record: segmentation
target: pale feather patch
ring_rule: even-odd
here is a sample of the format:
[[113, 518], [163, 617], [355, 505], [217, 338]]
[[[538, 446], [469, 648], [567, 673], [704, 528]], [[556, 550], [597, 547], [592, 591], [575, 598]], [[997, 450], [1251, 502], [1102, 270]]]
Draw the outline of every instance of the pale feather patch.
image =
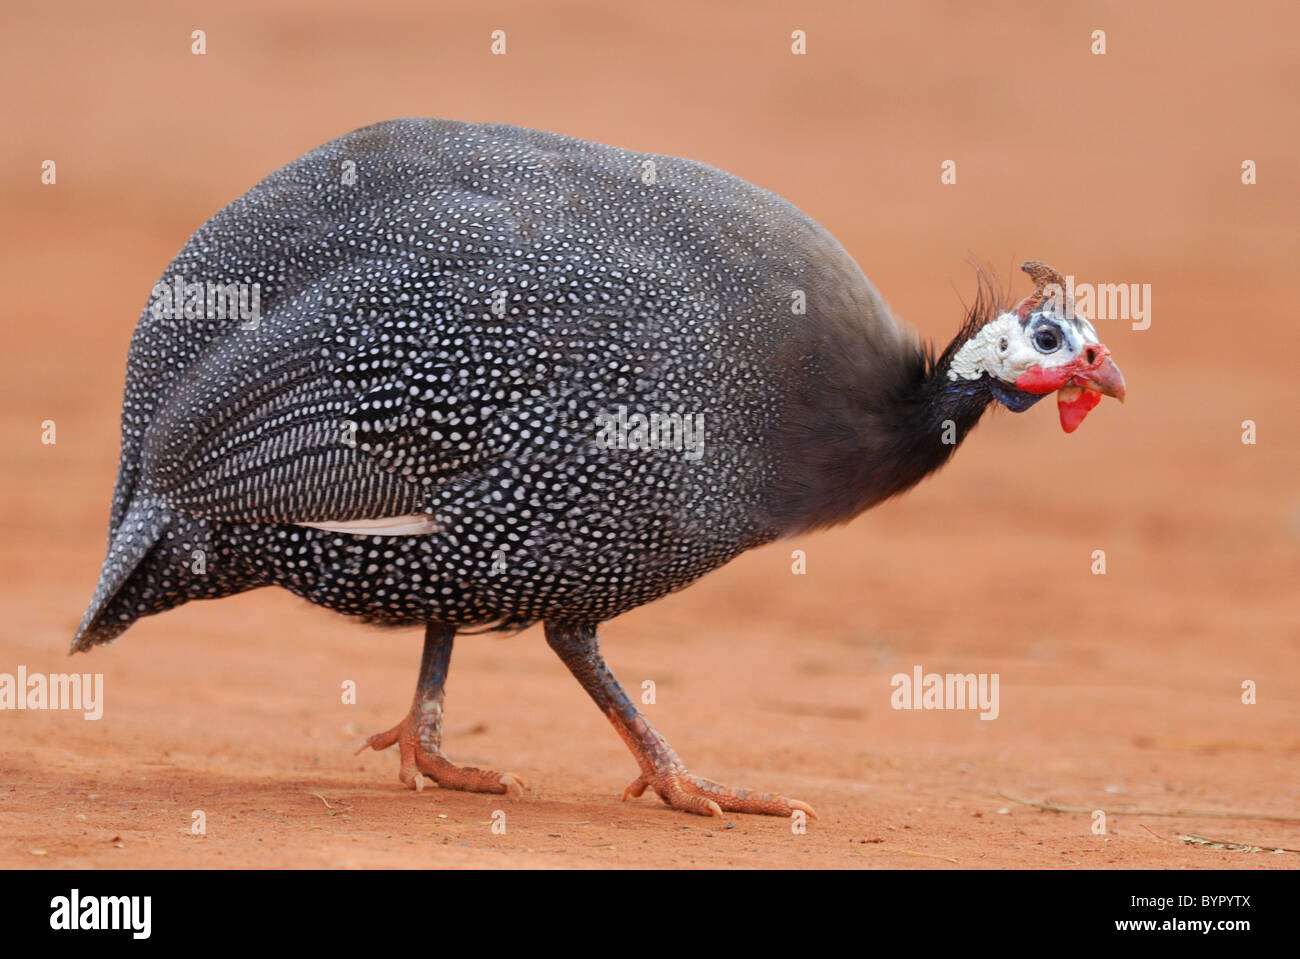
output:
[[985, 372], [1005, 382], [1014, 382], [1018, 375], [1039, 360], [1039, 355], [1025, 338], [1019, 319], [1014, 314], [1005, 313], [981, 328], [962, 346], [953, 358], [948, 373], [949, 379], [976, 379]]
[[1036, 365], [1045, 369], [1061, 365], [1073, 359], [1085, 345], [1099, 343], [1094, 327], [1081, 316], [1057, 325], [1065, 340], [1062, 348], [1046, 355], [1037, 350], [1030, 341], [1032, 322], [1028, 329], [1014, 313], [1004, 313], [978, 330], [958, 351], [951, 362], [947, 375], [950, 380], [962, 379], [973, 380], [986, 373], [1006, 383], [1013, 383], [1030, 368]]
[[296, 525], [333, 532], [347, 533], [353, 535], [392, 536], [415, 536], [432, 534], [439, 531], [439, 527], [428, 514], [409, 514], [401, 516], [345, 521], [329, 521], [317, 523], [300, 522]]

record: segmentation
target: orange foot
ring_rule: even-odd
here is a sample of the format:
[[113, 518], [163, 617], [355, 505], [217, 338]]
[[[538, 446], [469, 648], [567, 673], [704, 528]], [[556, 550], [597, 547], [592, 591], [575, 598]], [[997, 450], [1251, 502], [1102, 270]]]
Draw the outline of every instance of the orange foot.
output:
[[803, 802], [768, 793], [760, 795], [752, 791], [730, 788], [716, 782], [691, 774], [682, 767], [674, 771], [657, 772], [648, 777], [644, 773], [624, 790], [623, 799], [640, 796], [650, 787], [670, 807], [706, 816], [722, 816], [724, 812], [746, 813], [790, 817], [795, 810], [801, 810], [813, 819], [817, 816], [810, 806]]
[[424, 786], [424, 777], [431, 779], [441, 788], [509, 795], [516, 798], [522, 795], [522, 782], [513, 775], [470, 767], [461, 767], [452, 763], [436, 749], [431, 749], [420, 742], [418, 725], [415, 717], [409, 714], [397, 726], [368, 738], [357, 751], [358, 755], [368, 747], [379, 751], [398, 743], [400, 754], [399, 780], [409, 787], [421, 790]]

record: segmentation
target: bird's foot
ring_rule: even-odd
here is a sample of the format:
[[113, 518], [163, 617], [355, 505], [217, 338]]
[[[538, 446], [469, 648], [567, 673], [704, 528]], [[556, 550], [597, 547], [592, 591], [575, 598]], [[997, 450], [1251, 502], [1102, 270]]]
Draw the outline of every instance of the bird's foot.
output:
[[450, 762], [439, 750], [430, 748], [420, 741], [418, 719], [409, 713], [397, 726], [368, 738], [357, 751], [357, 755], [369, 747], [378, 751], [397, 744], [400, 751], [399, 780], [409, 787], [419, 790], [424, 788], [424, 777], [431, 779], [441, 788], [509, 795], [516, 798], [522, 795], [523, 783], [516, 776], [472, 767], [461, 767]]
[[746, 813], [789, 817], [798, 809], [814, 819], [817, 815], [808, 804], [771, 793], [760, 794], [753, 791], [731, 788], [705, 778], [693, 775], [681, 767], [648, 774], [644, 773], [624, 790], [623, 799], [641, 796], [649, 787], [670, 807], [706, 816], [722, 816], [724, 812]]

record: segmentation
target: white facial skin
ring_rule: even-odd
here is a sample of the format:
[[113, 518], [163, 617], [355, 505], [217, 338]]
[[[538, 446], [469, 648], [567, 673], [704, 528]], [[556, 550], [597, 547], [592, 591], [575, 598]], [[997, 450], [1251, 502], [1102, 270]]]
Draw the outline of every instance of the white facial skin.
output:
[[978, 379], [984, 372], [1010, 386], [1025, 372], [1035, 365], [1047, 370], [1073, 362], [1088, 345], [1096, 345], [1100, 342], [1095, 330], [1087, 320], [1077, 314], [1069, 319], [1053, 313], [1038, 312], [1031, 314], [1024, 326], [1014, 313], [1004, 313], [983, 327], [963, 345], [954, 357], [948, 371], [949, 379]]

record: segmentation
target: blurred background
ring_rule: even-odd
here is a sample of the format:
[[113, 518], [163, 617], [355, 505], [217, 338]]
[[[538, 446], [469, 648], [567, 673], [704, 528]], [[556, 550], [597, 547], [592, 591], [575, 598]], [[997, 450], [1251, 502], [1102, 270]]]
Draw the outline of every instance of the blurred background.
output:
[[[1109, 836], [1091, 835], [1088, 817], [1050, 814], [1006, 800], [1001, 793], [1080, 806], [1242, 810], [1274, 816], [1300, 815], [1300, 514], [1295, 282], [1300, 18], [1292, 4], [679, 2], [249, 3], [41, 3], [8, 8], [0, 42], [3, 322], [0, 671], [103, 671], [106, 715], [0, 713], [0, 865], [191, 865], [1289, 865], [1285, 860], [1180, 843], [1184, 830], [1300, 848], [1296, 823], [1113, 819]], [[415, 680], [419, 634], [370, 631], [270, 589], [145, 619], [113, 646], [70, 661], [64, 653], [98, 576], [117, 461], [121, 390], [131, 331], [155, 280], [198, 225], [273, 170], [345, 131], [401, 115], [506, 122], [711, 163], [789, 198], [839, 237], [901, 319], [940, 343], [951, 338], [976, 287], [971, 260], [988, 264], [1016, 297], [1030, 289], [1016, 264], [1042, 258], [1082, 282], [1151, 284], [1150, 329], [1099, 320], [1099, 331], [1129, 380], [1128, 404], [1104, 403], [1069, 437], [1048, 402], [1023, 415], [991, 414], [941, 475], [843, 528], [756, 550], [681, 593], [606, 626], [606, 653], [629, 689], [654, 678], [660, 693], [649, 715], [698, 773], [812, 801], [824, 818], [795, 844], [780, 824], [745, 818], [741, 837], [701, 838], [702, 824], [649, 802], [617, 804], [634, 762], [535, 632], [459, 643], [447, 705], [450, 756], [519, 772], [534, 788], [503, 837], [478, 826], [494, 797], [400, 793], [394, 754], [351, 757], [349, 746], [401, 717]], [[888, 678], [919, 663], [927, 670], [1001, 674], [1001, 717], [892, 711]], [[191, 842], [189, 814], [209, 809], [209, 840]], [[326, 821], [317, 791], [347, 812]], [[358, 683], [357, 705], [339, 702], [345, 680]], [[791, 574], [792, 550], [807, 553], [807, 574]], [[1240, 702], [1246, 680], [1258, 683], [1257, 705]], [[491, 53], [494, 30], [505, 31], [506, 55]], [[1254, 161], [1258, 183], [1242, 184], [1243, 162]], [[806, 54], [792, 53], [793, 31], [806, 32]], [[1096, 549], [1106, 550], [1106, 575], [1092, 573]]]

